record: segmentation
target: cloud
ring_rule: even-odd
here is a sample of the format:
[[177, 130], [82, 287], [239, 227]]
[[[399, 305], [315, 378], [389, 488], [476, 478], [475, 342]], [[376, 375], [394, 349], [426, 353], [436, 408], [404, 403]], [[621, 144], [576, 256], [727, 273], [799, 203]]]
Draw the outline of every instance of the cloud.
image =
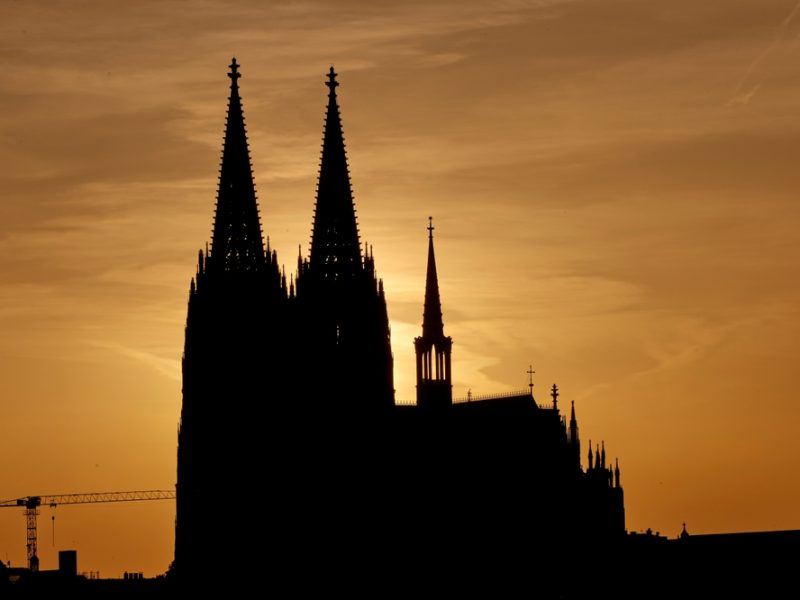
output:
[[[757, 73], [761, 65], [775, 50], [781, 43], [784, 39], [792, 22], [800, 9], [800, 0], [798, 1], [776, 29], [771, 42], [755, 58], [748, 66], [744, 74], [738, 84], [734, 93], [734, 97], [728, 102], [728, 106], [739, 105], [747, 105], [759, 89], [766, 79], [766, 75]], [[758, 79], [754, 85], [751, 85], [749, 91], [742, 93], [743, 88], [754, 76]]]
[[181, 381], [181, 369], [180, 360], [174, 359], [168, 359], [151, 352], [123, 345], [105, 341], [91, 340], [86, 340], [85, 343], [93, 347], [112, 351], [149, 367], [164, 376], [173, 381]]
[[757, 93], [763, 82], [759, 82], [750, 89], [751, 90], [745, 92], [740, 95], [734, 97], [728, 102], [728, 106], [733, 106], [740, 105], [745, 106], [749, 104], [751, 100], [755, 95]]

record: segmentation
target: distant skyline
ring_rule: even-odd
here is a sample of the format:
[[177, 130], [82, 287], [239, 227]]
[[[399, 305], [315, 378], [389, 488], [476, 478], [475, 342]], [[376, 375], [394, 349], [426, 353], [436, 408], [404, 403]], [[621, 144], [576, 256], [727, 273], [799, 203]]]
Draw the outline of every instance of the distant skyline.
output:
[[[620, 457], [629, 529], [677, 535], [684, 520], [691, 533], [800, 528], [800, 455], [794, 447], [800, 412], [795, 386], [800, 334], [798, 263], [800, 256], [800, 71], [800, 1], [730, 0], [724, 3], [561, 0], [411, 2], [385, 7], [362, 1], [283, 3], [166, 1], [120, 5], [5, 2], [0, 8], [0, 191], [0, 469], [0, 500], [21, 495], [162, 488], [174, 485], [182, 348], [188, 290], [198, 251], [209, 240], [228, 91], [227, 65], [236, 57], [264, 230], [289, 274], [294, 271], [299, 244], [307, 255], [326, 96], [325, 72], [334, 63], [362, 242], [371, 243], [389, 303], [398, 402], [414, 401], [413, 339], [421, 329], [429, 214], [433, 215], [445, 330], [453, 339], [454, 395], [494, 393], [524, 388], [533, 363], [536, 399], [549, 403], [548, 388], [557, 382], [563, 407], [575, 399], [584, 451], [603, 434], [610, 458]], [[42, 508], [39, 537], [42, 569], [56, 565], [57, 549], [77, 548], [80, 570], [98, 570], [107, 577], [127, 571], [164, 572], [172, 557], [174, 506], [170, 503]], [[25, 528], [21, 510], [0, 510], [0, 559], [24, 564]]]

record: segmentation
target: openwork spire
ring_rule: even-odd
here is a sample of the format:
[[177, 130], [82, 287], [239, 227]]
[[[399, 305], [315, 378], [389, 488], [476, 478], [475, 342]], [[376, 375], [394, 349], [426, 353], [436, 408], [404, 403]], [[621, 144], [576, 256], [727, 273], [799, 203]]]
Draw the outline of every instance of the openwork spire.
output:
[[328, 101], [312, 234], [310, 258], [310, 267], [318, 277], [334, 280], [353, 277], [361, 268], [361, 251], [340, 115], [335, 91], [339, 84], [336, 80], [337, 75], [331, 66], [326, 84], [329, 89]]
[[231, 80], [231, 85], [226, 126], [212, 239], [211, 256], [213, 267], [227, 271], [256, 271], [265, 267], [265, 258], [261, 227], [256, 198], [242, 105], [238, 87], [239, 65], [233, 57], [228, 76]]
[[435, 339], [444, 338], [442, 313], [433, 241], [433, 234], [434, 228], [432, 224], [432, 217], [429, 217], [429, 224], [428, 228], [429, 236], [428, 258], [427, 265], [426, 286], [423, 321], [423, 338]]

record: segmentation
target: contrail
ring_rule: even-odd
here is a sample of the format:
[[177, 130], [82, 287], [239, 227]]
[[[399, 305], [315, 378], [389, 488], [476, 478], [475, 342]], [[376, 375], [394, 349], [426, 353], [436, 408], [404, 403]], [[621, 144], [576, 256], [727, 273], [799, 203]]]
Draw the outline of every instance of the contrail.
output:
[[763, 82], [759, 82], [751, 89], [747, 92], [734, 97], [728, 102], [728, 106], [739, 105], [747, 105], [755, 94], [757, 93], [761, 86]]
[[789, 25], [797, 12], [800, 8], [800, 0], [798, 2], [787, 17], [783, 22], [781, 26], [783, 30]]
[[177, 359], [167, 359], [153, 353], [111, 342], [89, 340], [85, 340], [86, 343], [92, 346], [114, 351], [124, 356], [144, 364], [154, 369], [161, 374], [172, 380], [181, 381], [181, 375], [180, 364]]
[[736, 88], [734, 97], [728, 102], [728, 105], [741, 104], [748, 104], [750, 100], [760, 87], [763, 82], [763, 78], [759, 81], [747, 92], [743, 94], [742, 89], [761, 63], [770, 55], [780, 42], [786, 30], [789, 26], [800, 9], [800, 0], [798, 0], [790, 12], [777, 28], [775, 33], [771, 42], [749, 65]]

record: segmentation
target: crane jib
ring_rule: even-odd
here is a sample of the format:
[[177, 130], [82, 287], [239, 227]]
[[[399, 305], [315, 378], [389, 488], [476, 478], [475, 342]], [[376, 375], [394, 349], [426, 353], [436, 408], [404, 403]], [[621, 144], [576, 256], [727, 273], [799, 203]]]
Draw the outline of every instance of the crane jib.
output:
[[143, 501], [158, 500], [173, 500], [177, 497], [175, 490], [137, 490], [137, 491], [50, 495], [32, 495], [8, 500], [0, 501], [0, 508], [9, 507], [21, 507], [25, 509], [24, 514], [26, 518], [27, 541], [26, 545], [28, 566], [31, 571], [38, 571], [39, 563], [37, 551], [37, 518], [39, 514], [38, 508], [43, 505], [54, 507], [61, 505]]

